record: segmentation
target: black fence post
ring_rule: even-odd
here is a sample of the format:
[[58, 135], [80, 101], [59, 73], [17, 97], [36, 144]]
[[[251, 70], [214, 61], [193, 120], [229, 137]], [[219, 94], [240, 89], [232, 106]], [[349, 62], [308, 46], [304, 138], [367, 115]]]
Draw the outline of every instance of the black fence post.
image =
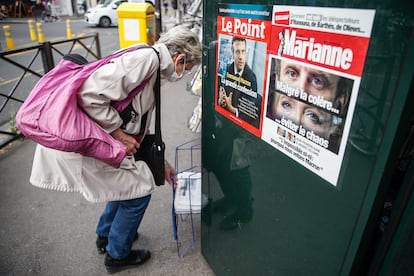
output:
[[96, 32], [95, 34], [96, 48], [97, 55], [98, 59], [101, 59], [102, 57], [100, 42], [99, 37], [99, 33]]
[[[158, 40], [160, 36], [160, 34], [163, 30], [162, 29], [162, 13], [161, 0], [157, 0], [155, 1], [156, 13], [156, 40]], [[158, 13], [158, 17], [157, 15]]]
[[41, 44], [41, 52], [43, 64], [44, 72], [46, 73], [53, 69], [55, 65], [54, 62], [52, 51], [52, 44], [48, 41]]

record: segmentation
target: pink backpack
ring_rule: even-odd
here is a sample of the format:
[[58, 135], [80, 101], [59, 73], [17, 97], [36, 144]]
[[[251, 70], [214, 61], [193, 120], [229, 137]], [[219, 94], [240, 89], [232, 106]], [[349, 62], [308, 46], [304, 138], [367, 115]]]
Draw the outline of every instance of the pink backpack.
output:
[[[39, 80], [15, 116], [18, 129], [28, 138], [46, 147], [67, 152], [75, 152], [87, 156], [96, 158], [118, 169], [126, 154], [126, 149], [123, 143], [115, 139], [84, 113], [77, 103], [77, 91], [88, 77], [97, 69], [111, 60], [127, 52], [133, 51], [147, 46], [138, 45], [124, 50], [102, 59], [86, 64], [77, 64], [71, 60], [63, 59], [50, 71]], [[112, 104], [120, 113], [143, 88], [150, 79], [146, 79], [132, 91], [126, 99]]]

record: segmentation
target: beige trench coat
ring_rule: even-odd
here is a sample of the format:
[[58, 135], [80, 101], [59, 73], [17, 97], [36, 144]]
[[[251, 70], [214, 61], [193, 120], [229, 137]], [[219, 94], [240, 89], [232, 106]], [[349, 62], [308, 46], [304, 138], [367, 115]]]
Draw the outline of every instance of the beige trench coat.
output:
[[[98, 202], [125, 200], [143, 197], [148, 195], [154, 191], [154, 181], [149, 168], [143, 161], [135, 161], [132, 156], [127, 156], [122, 162], [120, 168], [114, 168], [96, 159], [75, 153], [58, 151], [37, 144], [30, 179], [31, 184], [38, 187], [61, 191], [81, 193], [87, 201]], [[117, 101], [123, 99], [140, 83], [144, 80], [150, 78], [150, 80], [144, 88], [133, 100], [133, 106], [138, 115], [148, 112], [146, 124], [147, 130], [150, 124], [152, 110], [154, 109], [154, 97], [153, 86], [155, 82], [159, 62], [155, 51], [149, 47], [127, 53], [96, 70], [85, 82], [80, 89], [78, 96], [78, 103], [90, 117], [109, 133], [122, 126], [122, 120], [116, 110], [110, 106], [111, 101]], [[157, 44], [153, 46], [160, 54], [161, 77], [166, 78], [173, 73], [175, 67], [172, 58], [165, 45]], [[132, 122], [128, 123], [125, 132], [132, 134], [137, 134], [141, 126], [141, 117], [137, 116]]]

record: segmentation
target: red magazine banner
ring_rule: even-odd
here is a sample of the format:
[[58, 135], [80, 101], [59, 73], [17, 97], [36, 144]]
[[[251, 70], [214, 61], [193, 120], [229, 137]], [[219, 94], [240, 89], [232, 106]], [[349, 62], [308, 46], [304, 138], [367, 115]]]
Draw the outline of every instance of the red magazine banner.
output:
[[273, 34], [279, 34], [273, 36], [272, 44], [270, 43], [269, 53], [310, 64], [357, 76], [361, 76], [363, 69], [365, 57], [369, 42], [369, 38], [326, 32], [275, 25], [272, 29]]
[[243, 37], [247, 39], [252, 39], [258, 41], [266, 42], [269, 41], [271, 32], [271, 21], [256, 20], [248, 18], [235, 18], [223, 16], [218, 16], [218, 25], [217, 27], [218, 33], [227, 34], [233, 36]]
[[275, 12], [274, 17], [272, 23], [275, 24], [279, 24], [288, 26], [290, 21], [290, 11], [278, 11], [280, 12]]

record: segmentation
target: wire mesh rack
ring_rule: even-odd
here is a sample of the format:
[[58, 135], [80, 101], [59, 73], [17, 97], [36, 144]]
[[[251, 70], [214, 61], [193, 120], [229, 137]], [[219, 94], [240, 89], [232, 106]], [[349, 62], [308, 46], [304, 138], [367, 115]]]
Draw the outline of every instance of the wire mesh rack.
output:
[[[177, 251], [178, 257], [184, 257], [194, 246], [196, 241], [193, 214], [200, 214], [204, 202], [201, 189], [201, 140], [197, 138], [186, 142], [176, 147], [175, 156], [175, 167], [178, 173], [177, 174], [173, 181], [172, 190], [172, 219], [174, 239], [176, 240]], [[180, 223], [189, 225], [191, 228], [191, 239], [189, 242], [185, 242], [180, 236], [181, 227], [179, 227]]]

